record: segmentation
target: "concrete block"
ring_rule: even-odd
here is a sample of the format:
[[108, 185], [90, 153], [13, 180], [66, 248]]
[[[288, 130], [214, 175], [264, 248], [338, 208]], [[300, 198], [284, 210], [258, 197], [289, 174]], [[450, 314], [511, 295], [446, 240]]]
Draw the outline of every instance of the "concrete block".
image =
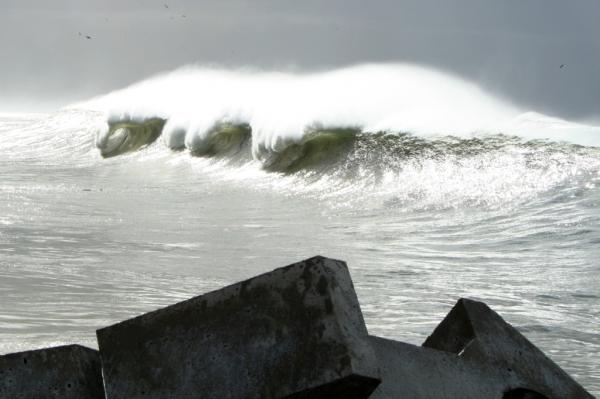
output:
[[594, 399], [582, 387], [515, 329], [507, 323], [495, 312], [483, 303], [471, 300], [461, 299], [421, 347], [374, 337], [369, 339], [379, 361], [382, 383], [371, 397], [377, 399], [449, 399], [453, 398], [472, 399]]
[[367, 398], [379, 383], [373, 349], [366, 343], [368, 335], [348, 270], [345, 262], [319, 257], [315, 257], [189, 300], [123, 322], [97, 331], [103, 367], [107, 399], [164, 398], [214, 399], [339, 398], [354, 399]]
[[[529, 389], [540, 393], [550, 399], [593, 398], [584, 389], [565, 372], [519, 332], [504, 320], [484, 303], [466, 299], [460, 299], [451, 311], [422, 345], [426, 347], [458, 353], [464, 359], [482, 362], [488, 362], [498, 368], [502, 368], [513, 374], [519, 375], [520, 384], [511, 388], [516, 389]], [[457, 346], [456, 342], [462, 343]], [[455, 332], [460, 329], [460, 333]]]
[[370, 337], [370, 343], [377, 355], [381, 374], [382, 382], [370, 398], [377, 399], [485, 399], [502, 399], [502, 394], [504, 387], [504, 381], [495, 379], [495, 373], [490, 369], [488, 364], [465, 361], [455, 354], [376, 337]]
[[16, 353], [0, 356], [0, 398], [6, 399], [104, 399], [99, 355], [97, 351], [77, 345], [71, 345]]

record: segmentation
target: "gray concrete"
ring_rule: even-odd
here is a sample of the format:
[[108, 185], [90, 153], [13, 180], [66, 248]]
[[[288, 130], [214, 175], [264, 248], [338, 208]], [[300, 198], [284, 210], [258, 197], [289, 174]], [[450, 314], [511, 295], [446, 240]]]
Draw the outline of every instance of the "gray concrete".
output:
[[376, 352], [381, 372], [382, 383], [371, 397], [375, 399], [393, 399], [397, 398], [416, 399], [527, 399], [585, 399], [593, 397], [515, 329], [483, 303], [462, 298], [421, 347], [374, 337], [370, 337], [370, 343]]
[[0, 399], [104, 399], [99, 356], [97, 351], [77, 345], [71, 345], [17, 353], [0, 356]]
[[496, 380], [492, 371], [487, 364], [465, 361], [455, 354], [422, 347], [376, 337], [370, 337], [370, 343], [376, 352], [381, 372], [382, 383], [370, 398], [377, 399], [460, 399], [502, 399], [503, 381]]
[[368, 397], [379, 382], [374, 353], [367, 340], [368, 335], [348, 270], [345, 262], [319, 257], [315, 257], [145, 315], [97, 331], [103, 366], [107, 399], [164, 398], [215, 399], [336, 398], [355, 399]]
[[583, 388], [523, 336], [484, 303], [462, 298], [421, 346], [369, 336], [346, 264], [337, 260], [315, 257], [97, 331], [100, 352], [74, 345], [0, 356], [0, 399], [64, 398], [97, 399], [113, 399], [366, 399], [594, 399]]

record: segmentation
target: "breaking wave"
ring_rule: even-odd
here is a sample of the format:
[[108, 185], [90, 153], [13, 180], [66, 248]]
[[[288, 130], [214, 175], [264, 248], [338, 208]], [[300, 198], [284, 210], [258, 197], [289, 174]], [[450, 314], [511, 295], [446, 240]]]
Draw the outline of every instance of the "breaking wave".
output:
[[171, 149], [187, 149], [196, 155], [214, 155], [239, 149], [248, 141], [252, 157], [264, 163], [266, 167], [283, 163], [294, 163], [298, 153], [312, 153], [314, 146], [331, 148], [336, 153], [334, 142], [341, 143], [358, 134], [406, 133], [419, 137], [457, 136], [463, 138], [497, 134], [514, 135], [527, 139], [546, 139], [586, 145], [600, 144], [600, 128], [573, 123], [530, 112], [524, 112], [491, 96], [473, 84], [439, 72], [409, 65], [363, 65], [329, 72], [306, 74], [292, 74], [188, 68], [157, 77], [79, 105], [106, 113], [106, 125], [97, 134], [97, 145], [103, 156], [112, 156], [138, 149], [153, 142], [161, 135], [164, 144]]
[[154, 142], [160, 135], [165, 123], [164, 119], [155, 118], [151, 118], [141, 123], [138, 123], [126, 120], [120, 120], [110, 123], [107, 133], [98, 137], [96, 145], [100, 150], [102, 157], [110, 157], [137, 150]]
[[520, 110], [487, 94], [472, 84], [441, 73], [413, 66], [393, 65], [366, 65], [329, 72], [310, 74], [290, 74], [190, 68], [157, 77], [122, 90], [70, 107], [50, 116], [34, 116], [27, 125], [10, 118], [0, 124], [0, 151], [5, 147], [8, 158], [50, 165], [65, 163], [85, 166], [97, 163], [115, 166], [133, 176], [143, 170], [145, 178], [160, 178], [183, 160], [190, 165], [176, 171], [178, 184], [187, 184], [186, 168], [218, 180], [238, 180], [254, 188], [273, 188], [313, 195], [336, 203], [355, 201], [405, 208], [458, 207], [466, 205], [499, 205], [530, 199], [542, 193], [592, 189], [600, 182], [600, 129]]

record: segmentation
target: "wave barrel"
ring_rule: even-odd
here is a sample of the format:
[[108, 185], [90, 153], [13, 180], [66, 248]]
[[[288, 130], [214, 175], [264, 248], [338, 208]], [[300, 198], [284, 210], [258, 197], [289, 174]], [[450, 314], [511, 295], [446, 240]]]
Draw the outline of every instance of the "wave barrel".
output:
[[158, 118], [152, 118], [141, 122], [127, 121], [116, 121], [108, 123], [108, 130], [97, 137], [96, 145], [100, 151], [102, 157], [107, 158], [135, 151], [148, 145], [153, 143], [161, 134], [166, 121]]

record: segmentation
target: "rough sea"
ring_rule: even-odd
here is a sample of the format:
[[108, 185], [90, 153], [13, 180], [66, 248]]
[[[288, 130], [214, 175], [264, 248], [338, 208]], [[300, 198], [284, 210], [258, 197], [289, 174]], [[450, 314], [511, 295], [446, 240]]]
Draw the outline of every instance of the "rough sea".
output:
[[318, 254], [347, 261], [370, 333], [420, 345], [461, 296], [485, 301], [593, 394], [600, 395], [600, 127], [558, 119], [515, 106], [453, 76], [413, 65], [364, 65], [312, 74], [209, 69], [191, 66], [97, 98], [45, 114], [0, 114], [0, 353], [78, 342], [95, 348], [95, 329]]

